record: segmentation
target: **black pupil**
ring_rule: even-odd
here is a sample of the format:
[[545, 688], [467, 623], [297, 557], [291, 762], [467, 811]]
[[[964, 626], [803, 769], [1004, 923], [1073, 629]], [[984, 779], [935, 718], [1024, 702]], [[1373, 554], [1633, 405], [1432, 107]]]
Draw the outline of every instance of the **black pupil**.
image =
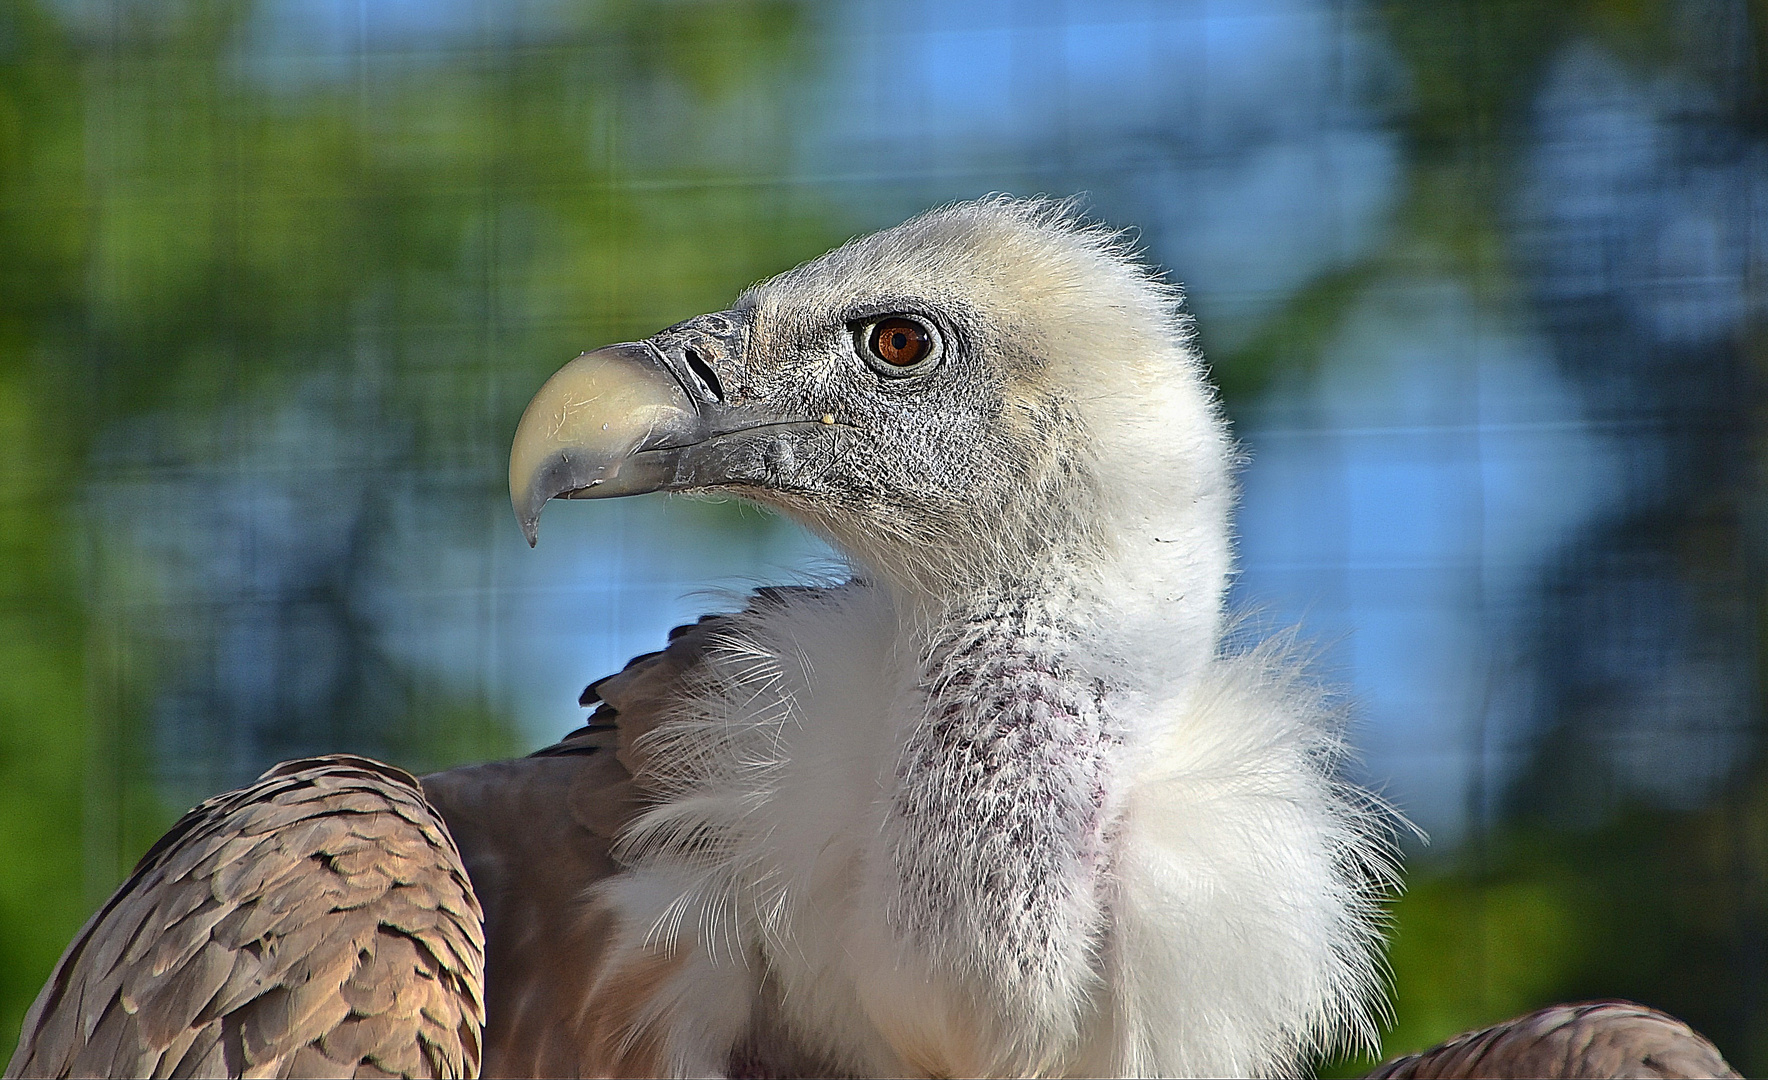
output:
[[902, 331], [896, 331], [891, 338], [892, 349], [900, 351], [907, 347], [909, 340], [908, 334]]

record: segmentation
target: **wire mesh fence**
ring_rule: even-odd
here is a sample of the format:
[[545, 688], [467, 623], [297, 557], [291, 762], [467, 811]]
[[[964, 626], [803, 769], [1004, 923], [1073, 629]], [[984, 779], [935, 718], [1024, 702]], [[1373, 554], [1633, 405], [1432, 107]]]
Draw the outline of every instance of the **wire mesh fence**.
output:
[[1433, 835], [1395, 909], [1396, 1052], [1551, 999], [1625, 994], [1688, 1016], [1747, 1072], [1768, 1067], [1763, 932], [1768, 787], [1764, 787], [1761, 368], [1768, 222], [1767, 12], [1745, 0], [1393, 3], [1330, 0], [842, 2], [568, 0], [12, 0], [0, 10], [0, 828], [0, 1027], [7, 1039], [66, 938], [182, 807], [298, 753], [354, 749], [420, 770], [527, 750], [577, 724], [577, 690], [747, 584], [839, 573], [832, 551], [791, 524], [736, 505], [661, 499], [556, 508], [539, 550], [526, 550], [501, 487], [509, 431], [539, 380], [575, 352], [722, 307], [747, 283], [934, 203], [997, 191], [1085, 195], [1094, 215], [1137, 230], [1148, 257], [1183, 285], [1246, 453], [1236, 601], [1256, 628], [1300, 624], [1356, 705], [1363, 774]]

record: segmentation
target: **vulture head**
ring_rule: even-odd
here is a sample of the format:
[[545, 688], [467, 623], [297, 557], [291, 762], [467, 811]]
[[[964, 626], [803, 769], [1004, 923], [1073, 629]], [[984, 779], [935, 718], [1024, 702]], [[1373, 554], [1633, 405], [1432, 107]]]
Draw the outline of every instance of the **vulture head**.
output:
[[[1332, 775], [1338, 728], [1276, 651], [1229, 657], [1221, 646], [1234, 454], [1174, 290], [1137, 261], [1122, 236], [1081, 221], [1070, 203], [994, 198], [939, 208], [799, 266], [744, 292], [730, 308], [576, 358], [545, 383], [518, 424], [509, 466], [514, 509], [531, 542], [546, 501], [666, 491], [733, 494], [782, 511], [828, 536], [854, 562], [854, 581], [839, 589], [768, 593], [706, 635], [670, 646], [684, 673], [679, 694], [636, 710], [616, 679], [595, 691], [629, 722], [651, 708], [644, 735], [622, 743], [652, 801], [619, 835], [627, 870], [598, 894], [642, 954], [652, 940], [708, 958], [679, 993], [703, 995], [733, 975], [709, 958], [753, 949], [762, 982], [727, 992], [777, 1021], [817, 1067], [864, 1074], [1282, 1073], [1315, 1049], [1368, 1034], [1377, 987], [1373, 898], [1386, 871], [1370, 805]], [[722, 1058], [684, 1043], [672, 1057], [686, 1073]]]
[[1117, 621], [1155, 600], [1164, 641], [1212, 646], [1229, 557], [1230, 445], [1179, 309], [1179, 294], [1132, 259], [1122, 235], [1078, 223], [1071, 203], [995, 199], [940, 208], [831, 252], [746, 291], [729, 310], [688, 320], [647, 340], [586, 353], [557, 373], [530, 404], [515, 438], [510, 477], [514, 508], [531, 543], [547, 499], [606, 497], [652, 491], [728, 492], [783, 510], [829, 537], [866, 571], [939, 608], [955, 598], [1032, 589], [1073, 588], [1110, 603]]

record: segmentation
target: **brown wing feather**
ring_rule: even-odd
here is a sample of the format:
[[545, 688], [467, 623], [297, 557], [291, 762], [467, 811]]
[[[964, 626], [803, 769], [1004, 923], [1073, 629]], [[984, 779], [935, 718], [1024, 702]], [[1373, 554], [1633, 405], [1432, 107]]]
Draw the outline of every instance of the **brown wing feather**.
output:
[[455, 846], [413, 776], [367, 759], [341, 755], [283, 763], [246, 788], [207, 800], [184, 816], [143, 858], [130, 878], [76, 936], [27, 1016], [6, 1076], [337, 1075], [471, 1076], [479, 1071], [483, 968], [482, 918]]
[[1435, 1048], [1391, 1061], [1369, 1074], [1370, 1080], [1426, 1080], [1432, 1078], [1502, 1078], [1510, 1077], [1581, 1078], [1651, 1077], [1660, 1078], [1737, 1077], [1714, 1045], [1685, 1024], [1661, 1012], [1629, 1002], [1611, 1001], [1552, 1006], [1493, 1027], [1461, 1035]]
[[593, 995], [613, 926], [588, 894], [593, 884], [620, 869], [609, 849], [614, 836], [644, 804], [642, 746], [634, 741], [656, 724], [725, 619], [712, 616], [673, 632], [667, 649], [635, 659], [622, 672], [591, 685], [580, 703], [602, 703], [586, 727], [527, 758], [462, 768], [424, 777], [424, 792], [449, 823], [485, 912], [487, 945], [487, 1025], [483, 1049], [486, 1076], [635, 1075], [649, 1070], [608, 1020], [618, 1004]]

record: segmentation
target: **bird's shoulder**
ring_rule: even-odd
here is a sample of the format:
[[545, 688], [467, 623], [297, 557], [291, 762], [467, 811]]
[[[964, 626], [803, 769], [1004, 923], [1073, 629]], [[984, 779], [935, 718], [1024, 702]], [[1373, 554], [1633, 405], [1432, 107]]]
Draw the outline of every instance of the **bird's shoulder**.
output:
[[1368, 1075], [1370, 1080], [1437, 1077], [1516, 1076], [1563, 1077], [1648, 1077], [1681, 1078], [1738, 1076], [1712, 1043], [1681, 1021], [1655, 1009], [1625, 1001], [1596, 1001], [1549, 1006], [1501, 1024], [1461, 1035], [1436, 1047], [1390, 1061]]
[[469, 1075], [478, 1070], [483, 948], [480, 913], [453, 843], [409, 773], [367, 759], [335, 755], [282, 763], [245, 788], [206, 801], [187, 813], [141, 860], [134, 872], [73, 940], [28, 1014], [8, 1075], [197, 1075], [374, 1073], [415, 1076]]

